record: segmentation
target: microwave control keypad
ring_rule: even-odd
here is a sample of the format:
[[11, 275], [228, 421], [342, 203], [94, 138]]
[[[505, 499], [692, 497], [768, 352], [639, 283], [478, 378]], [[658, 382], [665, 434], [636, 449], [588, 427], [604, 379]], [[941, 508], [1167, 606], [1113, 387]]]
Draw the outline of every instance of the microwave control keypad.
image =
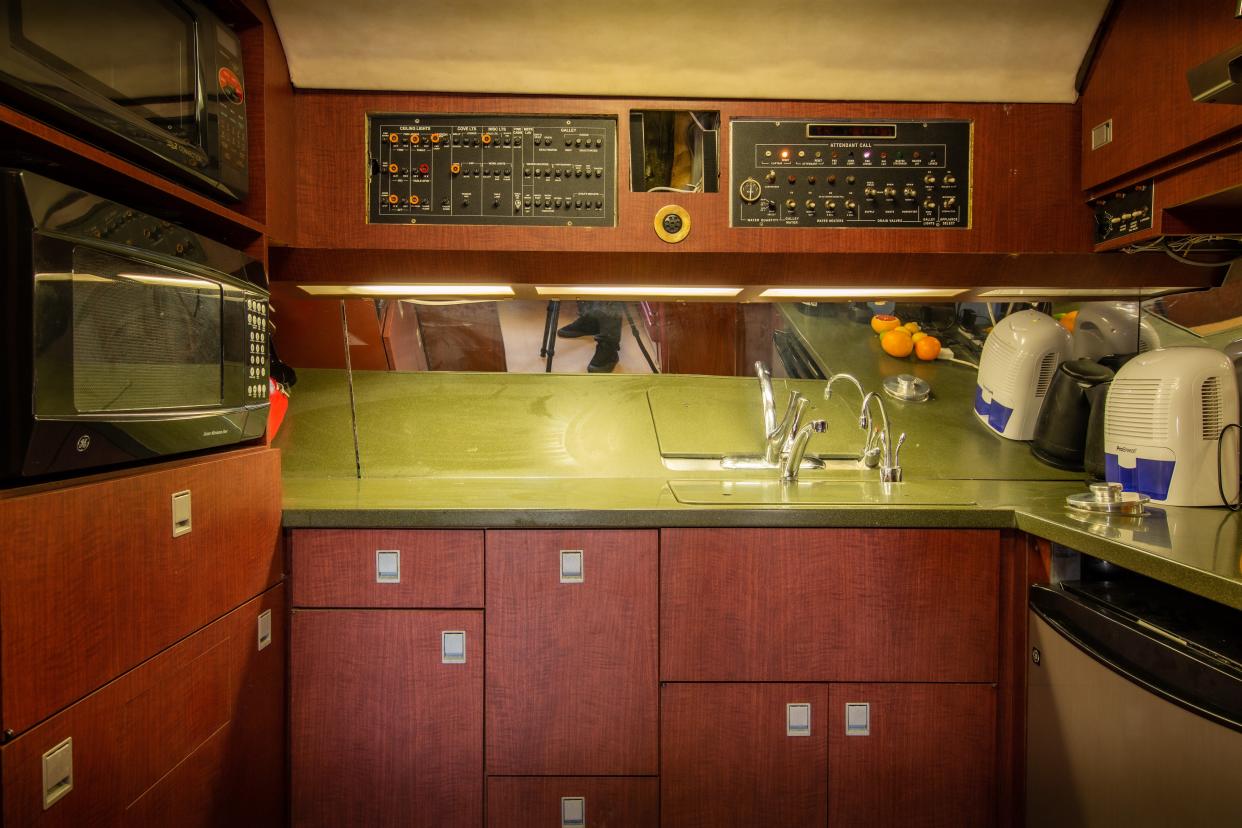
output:
[[972, 125], [971, 121], [769, 120], [736, 119], [730, 122], [731, 172], [730, 225], [734, 227], [823, 228], [968, 228], [971, 221]]
[[368, 218], [371, 223], [530, 226], [615, 226], [616, 124], [615, 118], [507, 115], [368, 114], [369, 164]]
[[246, 398], [250, 400], [263, 401], [268, 398], [268, 378], [269, 372], [268, 361], [266, 300], [247, 297], [246, 302], [247, 327], [249, 342], [246, 377]]

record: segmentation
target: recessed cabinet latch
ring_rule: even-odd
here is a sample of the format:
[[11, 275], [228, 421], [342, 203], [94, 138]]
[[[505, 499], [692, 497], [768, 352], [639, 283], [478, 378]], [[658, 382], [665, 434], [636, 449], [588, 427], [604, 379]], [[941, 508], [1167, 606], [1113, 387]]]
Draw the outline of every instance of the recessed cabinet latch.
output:
[[584, 582], [583, 563], [583, 550], [560, 550], [560, 583], [580, 583]]
[[845, 708], [845, 728], [847, 736], [870, 736], [869, 717], [869, 703], [846, 703]]
[[172, 534], [173, 538], [189, 534], [192, 527], [191, 494], [190, 489], [171, 494]]
[[574, 828], [586, 825], [585, 818], [585, 797], [561, 797], [561, 828]]

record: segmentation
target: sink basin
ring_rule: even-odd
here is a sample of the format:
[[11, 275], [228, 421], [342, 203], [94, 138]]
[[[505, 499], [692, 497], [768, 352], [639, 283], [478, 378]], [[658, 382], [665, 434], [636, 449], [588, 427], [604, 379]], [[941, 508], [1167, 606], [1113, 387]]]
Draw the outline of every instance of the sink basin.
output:
[[[662, 455], [661, 459], [665, 468], [671, 471], [688, 472], [752, 471], [777, 475], [776, 468], [764, 465], [762, 457], [757, 455], [703, 456], [672, 456]], [[869, 474], [877, 476], [876, 470], [866, 468], [856, 456], [816, 456], [808, 454], [802, 466], [802, 474], [818, 477], [830, 476], [851, 479]]]
[[[685, 505], [757, 507], [801, 507], [858, 505], [875, 506], [960, 506], [977, 505], [974, 500], [946, 495], [943, 483], [938, 481], [921, 481], [884, 484], [873, 478], [868, 481], [829, 479], [800, 480], [792, 484], [785, 484], [778, 480], [671, 480], [669, 486], [676, 500]], [[875, 475], [874, 470], [865, 470], [868, 474]]]

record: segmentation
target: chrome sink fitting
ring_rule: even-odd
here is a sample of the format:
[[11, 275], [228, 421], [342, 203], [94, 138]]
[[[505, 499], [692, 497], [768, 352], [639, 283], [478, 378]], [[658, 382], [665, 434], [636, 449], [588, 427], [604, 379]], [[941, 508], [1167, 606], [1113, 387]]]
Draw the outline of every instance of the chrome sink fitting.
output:
[[[869, 468], [880, 468], [881, 483], [902, 482], [902, 471], [899, 460], [900, 451], [907, 437], [903, 432], [893, 445], [891, 435], [890, 426], [883, 400], [876, 392], [865, 392], [856, 377], [847, 373], [834, 373], [827, 381], [824, 392], [824, 400], [830, 399], [833, 384], [838, 381], [846, 381], [857, 389], [862, 397], [858, 422], [860, 428], [867, 433], [862, 451], [862, 461]], [[878, 406], [880, 426], [876, 428], [872, 410]]]

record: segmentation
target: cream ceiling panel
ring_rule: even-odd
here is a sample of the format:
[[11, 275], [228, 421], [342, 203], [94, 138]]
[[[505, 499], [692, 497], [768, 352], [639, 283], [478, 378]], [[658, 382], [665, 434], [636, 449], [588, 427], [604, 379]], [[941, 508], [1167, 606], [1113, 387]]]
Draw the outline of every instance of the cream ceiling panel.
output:
[[1073, 102], [1075, 74], [1107, 4], [1105, 0], [820, 0], [816, 2], [602, 2], [463, 0], [269, 0], [297, 87], [312, 88], [601, 96], [861, 100]]

